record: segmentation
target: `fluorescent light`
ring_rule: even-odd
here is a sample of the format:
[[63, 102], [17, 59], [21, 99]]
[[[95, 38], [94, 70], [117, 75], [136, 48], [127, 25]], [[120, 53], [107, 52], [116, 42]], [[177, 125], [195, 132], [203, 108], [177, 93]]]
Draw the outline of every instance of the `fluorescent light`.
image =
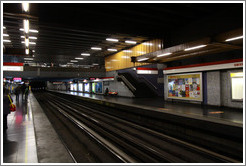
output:
[[150, 43], [143, 43], [143, 45], [152, 46], [154, 44]]
[[29, 31], [34, 33], [38, 33], [39, 31], [38, 30], [30, 29]]
[[73, 63], [67, 63], [68, 65], [71, 64], [75, 64]]
[[139, 61], [144, 61], [150, 59], [148, 58], [143, 58], [141, 59], [137, 60]]
[[131, 57], [125, 56], [121, 56], [121, 58], [128, 59]]
[[108, 51], [112, 51], [117, 52], [117, 49], [107, 49]]
[[29, 3], [23, 2], [22, 5], [22, 9], [26, 12], [30, 11], [29, 10]]
[[[29, 32], [38, 33], [38, 30], [30, 29], [29, 28]], [[18, 29], [21, 31], [24, 31], [24, 29], [22, 28]]]
[[125, 43], [134, 44], [138, 43], [135, 41], [125, 41]]
[[90, 56], [90, 54], [88, 53], [81, 53], [82, 56]]
[[25, 38], [25, 44], [27, 48], [29, 45], [29, 39], [27, 38]]
[[3, 36], [10, 36], [7, 34], [3, 34]]
[[28, 56], [29, 52], [29, 49], [25, 49], [25, 52]]
[[120, 60], [113, 59], [110, 61], [115, 62], [119, 61]]
[[34, 59], [32, 58], [25, 58], [23, 59], [32, 61]]
[[76, 57], [75, 59], [79, 60], [83, 60], [85, 58]]
[[123, 50], [123, 52], [129, 53], [133, 52], [130, 50]]
[[208, 45], [198, 45], [200, 46], [191, 47], [184, 50], [185, 51], [187, 51], [197, 49], [202, 48]]
[[137, 53], [144, 54], [147, 52], [141, 51], [137, 51]]
[[[37, 39], [37, 37], [31, 36], [29, 36], [29, 39]], [[25, 36], [21, 36], [21, 38], [25, 38]]]
[[24, 29], [25, 33], [28, 33], [29, 31], [29, 20], [25, 20], [27, 19], [23, 20], [24, 22]]
[[102, 50], [102, 48], [96, 47], [91, 47], [92, 50]]
[[3, 26], [3, 29], [5, 29], [7, 28]]
[[[36, 45], [36, 43], [34, 42], [29, 42], [30, 45]], [[21, 43], [25, 43], [23, 40]]]
[[243, 36], [239, 36], [237, 37], [231, 38], [224, 40], [227, 41], [231, 41], [241, 39], [243, 38]]
[[12, 41], [8, 40], [3, 40], [3, 42], [8, 42], [8, 43]]
[[76, 60], [71, 60], [71, 62], [79, 62]]
[[32, 52], [35, 52], [35, 50], [32, 50]]
[[94, 63], [91, 65], [98, 65], [100, 64]]
[[168, 55], [173, 54], [169, 52], [168, 53], [160, 54], [162, 55], [157, 55], [157, 57], [167, 56]]
[[116, 42], [120, 41], [117, 39], [109, 38], [105, 39], [108, 41]]

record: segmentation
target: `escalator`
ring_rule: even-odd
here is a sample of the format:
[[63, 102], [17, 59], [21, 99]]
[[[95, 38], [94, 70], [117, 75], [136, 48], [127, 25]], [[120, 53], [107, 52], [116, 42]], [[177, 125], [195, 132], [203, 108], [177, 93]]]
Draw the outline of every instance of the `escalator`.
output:
[[132, 74], [128, 73], [119, 73], [118, 81], [123, 81], [125, 84], [132, 92], [135, 96], [136, 97], [152, 97], [157, 96], [157, 89], [152, 88], [145, 80], [132, 76]]

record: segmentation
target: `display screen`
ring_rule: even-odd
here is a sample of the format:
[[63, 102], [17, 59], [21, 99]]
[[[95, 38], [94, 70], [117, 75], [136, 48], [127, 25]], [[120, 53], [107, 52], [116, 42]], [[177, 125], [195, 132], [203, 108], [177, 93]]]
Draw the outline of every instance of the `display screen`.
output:
[[77, 84], [71, 84], [70, 89], [72, 91], [77, 91]]
[[96, 83], [92, 83], [92, 92], [95, 93], [96, 85]]
[[96, 85], [96, 93], [102, 93], [102, 82], [97, 82]]
[[84, 91], [86, 92], [90, 92], [90, 84], [89, 83], [85, 83], [84, 86]]
[[81, 91], [82, 93], [83, 89], [83, 83], [79, 83], [78, 86], [78, 91]]
[[202, 101], [202, 73], [191, 73], [189, 74], [170, 75], [168, 75], [168, 98], [182, 99], [189, 100], [193, 100]]
[[241, 72], [237, 73], [233, 73], [229, 74], [231, 75], [231, 85], [232, 99], [235, 100], [243, 100], [243, 73]]

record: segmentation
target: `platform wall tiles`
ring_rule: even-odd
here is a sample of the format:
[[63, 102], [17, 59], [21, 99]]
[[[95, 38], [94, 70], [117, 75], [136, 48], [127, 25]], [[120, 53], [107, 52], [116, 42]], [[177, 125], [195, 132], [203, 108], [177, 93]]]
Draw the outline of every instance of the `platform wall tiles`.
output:
[[105, 85], [104, 83], [104, 92], [107, 87], [111, 93], [111, 91], [118, 92], [118, 96], [127, 97], [134, 97], [133, 93], [129, 90], [127, 86], [122, 82], [118, 82], [117, 79], [113, 81], [109, 81], [109, 83]]

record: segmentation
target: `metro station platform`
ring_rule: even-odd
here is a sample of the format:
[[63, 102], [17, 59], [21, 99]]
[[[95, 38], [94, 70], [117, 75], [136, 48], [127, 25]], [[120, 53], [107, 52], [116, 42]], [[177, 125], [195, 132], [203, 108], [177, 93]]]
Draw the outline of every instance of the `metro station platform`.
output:
[[3, 163], [67, 163], [69, 162], [74, 163], [68, 152], [62, 143], [53, 127], [35, 98], [31, 92], [27, 100], [23, 99], [21, 93], [18, 102], [14, 94], [12, 97], [16, 106], [16, 112], [13, 112], [8, 115], [8, 127], [7, 131], [2, 134], [3, 146]]
[[225, 107], [205, 106], [200, 105], [196, 104], [180, 103], [164, 102], [164, 99], [160, 97], [152, 98], [131, 98], [115, 96], [106, 96], [98, 94], [92, 94], [79, 92], [63, 91], [55, 91], [57, 92], [84, 97], [97, 100], [101, 100], [109, 102], [122, 104], [131, 106], [140, 107], [153, 110], [158, 110], [172, 112], [182, 115], [190, 115], [194, 117], [202, 117], [204, 118], [216, 120], [217, 119], [233, 123], [242, 124], [243, 124], [243, 110], [241, 109], [229, 108]]

